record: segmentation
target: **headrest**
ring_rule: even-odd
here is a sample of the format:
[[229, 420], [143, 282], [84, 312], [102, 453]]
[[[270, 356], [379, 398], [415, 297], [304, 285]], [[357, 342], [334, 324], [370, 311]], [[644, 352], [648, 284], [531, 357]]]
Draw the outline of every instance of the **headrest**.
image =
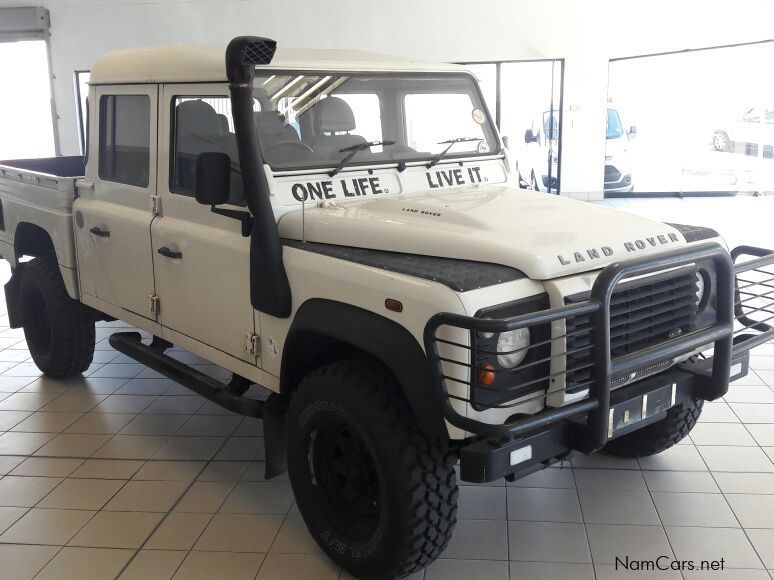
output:
[[347, 102], [340, 98], [336, 97], [329, 97], [319, 101], [314, 108], [314, 118], [316, 133], [350, 131], [356, 128], [354, 115], [351, 108]]
[[184, 131], [191, 134], [213, 136], [222, 136], [222, 129], [221, 122], [216, 112], [211, 105], [200, 100], [194, 100], [190, 101], [185, 101], [177, 106], [176, 113], [176, 122], [178, 127], [182, 127]]
[[285, 126], [279, 113], [275, 111], [254, 112], [255, 123], [259, 133], [266, 135], [272, 135], [284, 132]]

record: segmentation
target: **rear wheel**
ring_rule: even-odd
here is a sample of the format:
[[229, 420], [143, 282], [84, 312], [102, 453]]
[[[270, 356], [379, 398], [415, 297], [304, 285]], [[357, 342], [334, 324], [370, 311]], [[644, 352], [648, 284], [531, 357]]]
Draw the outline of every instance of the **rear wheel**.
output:
[[22, 322], [24, 333], [33, 361], [42, 372], [51, 378], [64, 378], [79, 374], [86, 370], [92, 362], [95, 344], [95, 333], [94, 320], [83, 305], [68, 295], [56, 260], [50, 257], [38, 257], [23, 265], [20, 289]]
[[328, 556], [358, 578], [400, 578], [429, 565], [446, 548], [455, 526], [458, 494], [453, 457], [442, 444], [429, 441], [421, 432], [394, 378], [382, 367], [365, 359], [338, 362], [316, 370], [303, 380], [292, 400], [287, 419], [288, 469], [297, 504], [311, 534]]
[[696, 424], [701, 414], [704, 402], [700, 399], [694, 399], [668, 410], [665, 419], [652, 424], [613, 440], [604, 447], [603, 451], [610, 454], [625, 457], [643, 457], [659, 453], [673, 446], [685, 438]]
[[730, 151], [730, 141], [728, 136], [726, 132], [722, 131], [717, 131], [713, 136], [713, 147], [718, 151]]

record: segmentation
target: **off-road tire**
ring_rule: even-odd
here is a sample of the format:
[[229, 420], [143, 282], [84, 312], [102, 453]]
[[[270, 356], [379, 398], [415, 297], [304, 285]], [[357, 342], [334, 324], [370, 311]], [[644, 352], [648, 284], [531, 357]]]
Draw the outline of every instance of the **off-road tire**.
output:
[[[291, 401], [287, 418], [287, 456], [290, 479], [299, 509], [312, 536], [329, 557], [357, 578], [374, 579], [401, 578], [432, 563], [446, 548], [456, 524], [458, 490], [454, 468], [455, 458], [442, 443], [429, 441], [422, 433], [394, 377], [383, 366], [368, 360], [355, 359], [334, 363], [316, 370], [303, 379]], [[325, 489], [327, 480], [323, 448], [330, 439], [324, 434], [340, 423], [360, 437], [361, 446], [372, 459], [368, 490], [376, 488], [372, 505], [376, 515], [350, 526], [345, 525], [348, 510], [335, 509], [345, 504]], [[362, 465], [361, 455], [347, 456], [347, 464]]]
[[692, 399], [667, 411], [667, 416], [662, 420], [620, 437], [611, 441], [603, 448], [603, 452], [622, 457], [644, 457], [659, 453], [673, 446], [685, 438], [696, 424], [701, 414], [704, 402], [700, 399]]
[[56, 259], [49, 257], [39, 257], [22, 265], [20, 292], [22, 323], [29, 350], [36, 365], [46, 376], [57, 379], [65, 378], [80, 374], [88, 368], [92, 362], [95, 345], [95, 330], [94, 319], [83, 305], [68, 296]]

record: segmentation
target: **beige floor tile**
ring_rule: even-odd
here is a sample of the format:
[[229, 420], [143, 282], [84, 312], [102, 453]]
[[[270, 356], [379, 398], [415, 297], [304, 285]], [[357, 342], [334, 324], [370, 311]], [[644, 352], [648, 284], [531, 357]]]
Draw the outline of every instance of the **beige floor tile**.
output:
[[70, 425], [79, 419], [83, 415], [79, 413], [50, 412], [39, 411], [33, 413], [23, 421], [17, 424], [12, 431], [31, 432], [54, 433], [59, 433], [64, 430]]
[[[669, 570], [662, 571], [656, 570], [628, 570], [622, 567], [616, 570], [615, 566], [606, 564], [595, 564], [596, 580], [682, 580], [683, 577], [679, 571]], [[722, 580], [713, 576], [713, 580]]]
[[162, 435], [171, 436], [183, 425], [190, 416], [188, 415], [154, 414], [140, 414], [133, 418], [121, 431], [121, 435], [154, 435], [158, 436]]
[[115, 578], [133, 555], [134, 550], [95, 548], [65, 547], [47, 564], [36, 578], [36, 580], [91, 580]]
[[456, 527], [455, 532], [444, 555], [448, 558], [473, 559], [485, 559], [506, 560], [508, 556], [508, 530], [506, 521], [488, 520], [459, 520]]
[[172, 436], [152, 458], [157, 459], [184, 460], [207, 460], [211, 459], [224, 443], [226, 438], [220, 437], [184, 437]]
[[307, 580], [311, 578], [318, 580], [336, 580], [340, 573], [340, 568], [336, 566], [327, 558], [321, 555], [279, 554], [268, 554], [255, 580]]
[[198, 396], [186, 395], [188, 396], [163, 396], [159, 397], [142, 412], [147, 414], [174, 414], [191, 415], [201, 408], [206, 400]]
[[27, 459], [23, 456], [6, 456], [0, 455], [0, 476], [8, 474], [21, 464], [21, 463]]
[[644, 471], [643, 475], [650, 491], [685, 492], [708, 493], [719, 493], [720, 490], [715, 482], [715, 478], [710, 472], [689, 472], [667, 471]]
[[746, 528], [763, 528], [774, 529], [774, 495], [755, 495], [727, 494], [726, 497], [734, 513], [738, 518], [742, 526]]
[[129, 379], [138, 375], [141, 371], [145, 369], [144, 365], [136, 363], [119, 363], [111, 362], [101, 366], [89, 374], [90, 377], [121, 378]]
[[7, 476], [0, 480], [0, 505], [14, 507], [31, 507], [35, 505], [55, 488], [63, 480], [60, 478]]
[[39, 449], [53, 438], [54, 434], [44, 433], [7, 432], [0, 435], [0, 455], [30, 455]]
[[638, 460], [640, 467], [644, 470], [692, 471], [707, 471], [708, 469], [702, 457], [694, 446], [690, 445], [677, 445], [661, 453], [647, 457], [639, 458]]
[[595, 580], [594, 567], [590, 564], [542, 563], [544, 562], [510, 562], [510, 577], [516, 579], [523, 580], [553, 580], [562, 579], [585, 580]]
[[183, 559], [187, 556], [187, 552], [183, 551], [171, 551], [151, 550], [143, 549], [137, 553], [120, 577], [120, 580], [167, 580], [173, 577]]
[[68, 427], [65, 431], [69, 433], [96, 434], [114, 434], [120, 431], [133, 419], [134, 415], [118, 413], [103, 413], [95, 411], [88, 413]]
[[101, 402], [94, 408], [94, 412], [105, 413], [129, 413], [134, 414], [139, 413], [151, 404], [156, 398], [156, 396], [130, 395], [118, 395], [114, 394], [109, 396]]
[[70, 393], [68, 392], [60, 396], [49, 403], [40, 410], [45, 411], [68, 412], [88, 412], [106, 398], [106, 395], [101, 395], [86, 393]]
[[655, 492], [652, 495], [664, 526], [730, 527], [740, 527], [724, 496], [716, 494], [681, 493]]
[[236, 483], [229, 481], [203, 482], [196, 481], [189, 489], [175, 508], [175, 511], [203, 513], [214, 513], [218, 511], [228, 495]]
[[231, 436], [215, 456], [215, 460], [244, 461], [251, 461], [264, 459], [264, 439], [261, 437], [235, 437]]
[[627, 554], [631, 559], [644, 560], [654, 560], [663, 555], [672, 557], [673, 553], [664, 530], [661, 526], [618, 525], [588, 524], [586, 528], [593, 560], [595, 563], [614, 564], [617, 558]]
[[165, 436], [153, 436], [125, 435], [119, 434], [114, 436], [104, 445], [93, 454], [93, 458], [120, 459], [148, 459], [162, 447], [168, 438]]
[[28, 511], [28, 508], [20, 507], [0, 507], [0, 535], [5, 531]]
[[491, 580], [509, 580], [509, 573], [508, 562], [503, 561], [439, 559], [427, 568], [424, 575], [424, 580], [469, 580], [475, 578]]
[[0, 410], [23, 411], [38, 411], [42, 407], [60, 395], [56, 393], [24, 392], [25, 393], [14, 393], [0, 401]]
[[132, 378], [115, 392], [115, 394], [126, 395], [161, 395], [166, 391], [173, 382], [168, 379], [138, 379]]
[[576, 469], [574, 472], [576, 483], [578, 489], [590, 489], [624, 491], [647, 491], [644, 479], [640, 470], [625, 470], [587, 469]]
[[0, 561], [2, 564], [3, 578], [6, 580], [28, 580], [34, 577], [54, 556], [60, 548], [49, 546], [39, 546], [4, 544], [0, 544]]
[[65, 545], [95, 513], [91, 511], [32, 508], [28, 512], [4, 533], [0, 537], [0, 542], [7, 543]]
[[37, 457], [30, 457], [25, 460], [12, 471], [10, 475], [51, 477], [66, 477], [73, 473], [74, 470], [83, 463], [83, 459], [61, 458]]
[[283, 516], [266, 515], [216, 514], [211, 521], [195, 545], [195, 550], [212, 551], [255, 552], [267, 553], [283, 522]]
[[16, 425], [31, 415], [31, 412], [25, 411], [18, 411], [0, 410], [0, 431], [7, 431], [12, 429]]
[[68, 433], [66, 434], [59, 434], [55, 438], [34, 453], [39, 456], [64, 457], [77, 457], [86, 458], [90, 456], [110, 439], [110, 435], [100, 435], [72, 434]]
[[[266, 465], [265, 461], [252, 461], [247, 462], [247, 466], [244, 472], [240, 478], [241, 481], [267, 481], [265, 475]], [[272, 482], [289, 481], [289, 477], [287, 471], [271, 479]]]
[[507, 494], [508, 498], [508, 520], [515, 520], [573, 522], [579, 523], [583, 521], [577, 492], [575, 490], [557, 489], [522, 488], [510, 487]]
[[489, 519], [502, 520], [507, 519], [507, 513], [506, 490], [505, 486], [499, 487], [477, 486], [468, 485], [464, 486], [460, 486], [459, 492], [458, 513], [458, 518], [465, 519]]
[[103, 459], [87, 459], [72, 475], [72, 477], [81, 478], [114, 479], [130, 479], [144, 464], [144, 460]]
[[175, 435], [182, 436], [230, 436], [235, 430], [242, 420], [242, 416], [229, 416], [231, 415], [219, 416], [193, 415], [180, 429]]
[[769, 570], [774, 570], [774, 529], [750, 529], [745, 531], [749, 539], [763, 563]]
[[278, 483], [268, 482], [239, 482], [234, 488], [219, 510], [224, 513], [241, 513], [274, 514], [284, 515], [288, 513], [293, 499], [293, 493], [289, 483], [282, 482]]
[[100, 510], [123, 485], [123, 481], [100, 479], [82, 479], [70, 478], [65, 480], [40, 503], [38, 507], [67, 509]]
[[[177, 580], [252, 580], [258, 571], [264, 559], [264, 555], [251, 553], [233, 554], [210, 552], [195, 552], [190, 552], [174, 577]], [[285, 580], [291, 580], [286, 575]], [[313, 577], [307, 576], [305, 580]]]
[[157, 481], [137, 481], [131, 480], [108, 502], [104, 509], [111, 511], [131, 511], [164, 512], [169, 511], [184, 492], [188, 484], [186, 482], [168, 481], [161, 482]]
[[143, 466], [133, 477], [133, 479], [140, 480], [173, 481], [193, 481], [199, 474], [207, 463], [203, 461], [177, 461], [151, 460], [146, 462]]
[[288, 516], [283, 523], [271, 547], [270, 552], [275, 553], [302, 554], [322, 554], [322, 550], [311, 536], [301, 516]]
[[199, 481], [239, 481], [248, 465], [246, 462], [213, 461], [208, 463], [203, 471], [199, 475], [197, 479]]
[[207, 514], [187, 513], [175, 513], [168, 514], [161, 524], [147, 543], [145, 547], [151, 549], [174, 550], [190, 550], [193, 546], [211, 519], [211, 515]]
[[162, 518], [164, 514], [137, 512], [108, 512], [102, 511], [95, 516], [70, 540], [70, 545], [88, 547], [125, 548], [139, 548], [150, 535]]
[[[520, 561], [543, 562], [553, 562], [557, 559], [556, 546], [562, 546], [561, 560], [567, 563], [592, 563], [585, 527], [581, 524], [577, 524], [546, 522], [508, 522], [507, 538], [509, 545], [510, 560]], [[474, 536], [467, 538], [472, 542], [479, 542], [483, 540]]]
[[659, 525], [659, 518], [650, 496], [647, 492], [638, 492], [598, 490], [579, 490], [580, 499], [583, 511], [583, 519], [587, 523], [633, 525]]
[[724, 528], [666, 527], [666, 533], [677, 558], [683, 560], [691, 560], [698, 562], [705, 560], [710, 561], [723, 557], [725, 568], [765, 568], [747, 537], [745, 531], [740, 529]]
[[741, 494], [767, 494], [774, 495], [774, 473], [719, 473], [712, 474], [723, 493], [728, 494], [734, 493]]

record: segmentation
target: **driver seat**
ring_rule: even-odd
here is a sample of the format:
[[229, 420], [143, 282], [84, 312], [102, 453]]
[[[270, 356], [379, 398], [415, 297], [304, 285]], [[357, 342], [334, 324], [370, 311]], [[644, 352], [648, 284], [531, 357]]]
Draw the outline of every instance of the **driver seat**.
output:
[[311, 145], [315, 153], [324, 159], [338, 160], [343, 156], [339, 151], [344, 148], [365, 143], [366, 139], [360, 135], [354, 135], [349, 132], [356, 128], [354, 113], [346, 101], [337, 97], [328, 97], [318, 102], [314, 109], [313, 125], [315, 137]]

